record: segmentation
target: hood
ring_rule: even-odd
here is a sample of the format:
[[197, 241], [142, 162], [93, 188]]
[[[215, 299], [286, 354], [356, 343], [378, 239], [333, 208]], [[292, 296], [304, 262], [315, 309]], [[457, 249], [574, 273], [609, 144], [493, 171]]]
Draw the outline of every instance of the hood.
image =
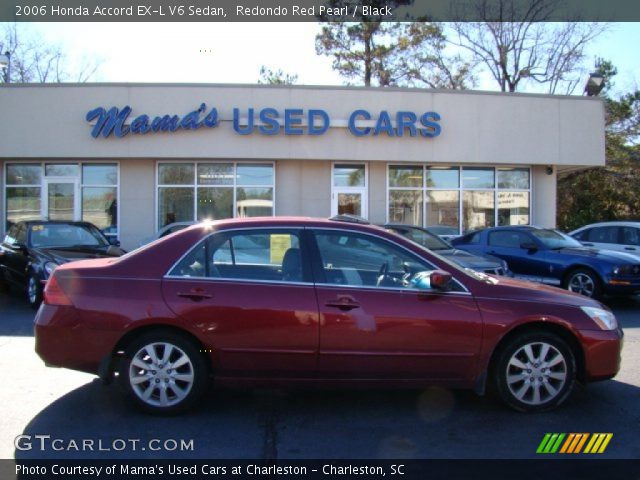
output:
[[478, 296], [489, 298], [498, 297], [503, 299], [520, 300], [553, 304], [561, 304], [574, 306], [576, 307], [587, 306], [603, 308], [599, 302], [591, 298], [556, 287], [551, 286], [540, 283], [517, 279], [501, 276], [493, 277], [481, 287], [478, 292]]
[[554, 250], [555, 251], [567, 255], [572, 255], [584, 257], [595, 258], [599, 260], [607, 261], [616, 264], [638, 264], [639, 262], [638, 257], [628, 253], [590, 247], [571, 247]]
[[77, 260], [101, 258], [110, 258], [119, 256], [123, 253], [119, 248], [108, 245], [100, 247], [85, 247], [81, 246], [73, 247], [43, 248], [34, 248], [33, 250], [42, 256], [58, 264], [61, 264]]
[[502, 268], [502, 263], [499, 259], [492, 257], [485, 257], [474, 255], [465, 251], [454, 249], [449, 249], [447, 250], [440, 250], [434, 251], [439, 255], [456, 263], [465, 268], [470, 268], [476, 270], [495, 269]]

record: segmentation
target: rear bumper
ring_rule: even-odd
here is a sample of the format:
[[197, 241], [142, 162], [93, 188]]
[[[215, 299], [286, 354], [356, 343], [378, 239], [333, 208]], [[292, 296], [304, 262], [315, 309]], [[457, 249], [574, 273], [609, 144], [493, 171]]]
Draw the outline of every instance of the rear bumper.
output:
[[79, 322], [75, 308], [66, 306], [51, 306], [43, 304], [38, 311], [35, 320], [35, 351], [48, 366], [62, 367], [97, 374], [99, 370], [100, 363], [103, 358], [110, 355], [118, 339], [118, 335], [113, 332], [88, 328], [83, 323]]
[[613, 377], [618, 373], [621, 363], [621, 354], [623, 343], [623, 333], [619, 327], [616, 331], [580, 331], [580, 339], [583, 346], [585, 365], [583, 380], [588, 382], [608, 379]]

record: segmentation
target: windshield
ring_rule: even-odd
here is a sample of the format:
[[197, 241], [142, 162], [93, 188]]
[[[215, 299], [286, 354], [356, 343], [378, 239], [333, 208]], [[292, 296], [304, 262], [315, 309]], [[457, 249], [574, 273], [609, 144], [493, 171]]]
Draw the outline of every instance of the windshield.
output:
[[94, 227], [89, 225], [57, 223], [55, 224], [38, 224], [30, 226], [30, 234], [31, 246], [36, 248], [71, 247], [76, 247], [80, 246], [89, 247], [98, 247], [107, 246], [108, 242], [101, 232]]
[[546, 247], [549, 249], [556, 249], [567, 248], [582, 247], [581, 243], [569, 236], [555, 230], [531, 230], [530, 233]]

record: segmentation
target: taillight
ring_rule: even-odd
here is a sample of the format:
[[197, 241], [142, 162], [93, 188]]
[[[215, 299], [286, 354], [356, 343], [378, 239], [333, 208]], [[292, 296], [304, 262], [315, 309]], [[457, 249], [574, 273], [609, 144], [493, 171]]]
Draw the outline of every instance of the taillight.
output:
[[54, 274], [47, 282], [43, 294], [43, 303], [47, 305], [66, 306], [71, 306], [72, 302], [71, 301], [62, 288], [60, 284], [57, 279], [57, 277], [54, 272]]

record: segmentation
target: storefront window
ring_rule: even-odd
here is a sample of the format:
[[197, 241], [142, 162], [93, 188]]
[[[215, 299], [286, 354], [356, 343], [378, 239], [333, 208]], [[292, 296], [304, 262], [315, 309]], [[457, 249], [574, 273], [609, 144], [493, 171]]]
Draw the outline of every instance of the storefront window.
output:
[[366, 184], [366, 180], [365, 176], [366, 168], [364, 165], [358, 165], [336, 164], [333, 170], [334, 186], [339, 187], [364, 187]]
[[197, 164], [191, 163], [159, 163], [158, 168], [158, 228], [177, 221], [198, 221], [237, 217], [262, 216], [273, 216], [274, 164], [222, 163], [202, 162]]
[[79, 177], [79, 168], [78, 164], [47, 164], [45, 167], [45, 175], [48, 177], [52, 176], [59, 177]]
[[11, 187], [7, 186], [6, 191], [7, 230], [13, 224], [21, 221], [36, 220], [41, 218], [41, 187]]
[[402, 223], [416, 225], [422, 225], [423, 211], [423, 205], [422, 190], [389, 190], [389, 205], [388, 218], [390, 223]]
[[95, 224], [107, 235], [118, 236], [118, 165], [114, 163], [57, 163], [19, 164], [15, 163], [6, 165], [6, 213], [7, 227], [13, 223], [25, 220], [83, 220]]
[[450, 227], [461, 233], [474, 229], [497, 225], [518, 225], [530, 223], [530, 169], [522, 167], [477, 167], [398, 165], [388, 165], [388, 221], [406, 223], [430, 227]]
[[494, 191], [463, 191], [463, 231], [467, 231], [495, 226], [495, 212]]

